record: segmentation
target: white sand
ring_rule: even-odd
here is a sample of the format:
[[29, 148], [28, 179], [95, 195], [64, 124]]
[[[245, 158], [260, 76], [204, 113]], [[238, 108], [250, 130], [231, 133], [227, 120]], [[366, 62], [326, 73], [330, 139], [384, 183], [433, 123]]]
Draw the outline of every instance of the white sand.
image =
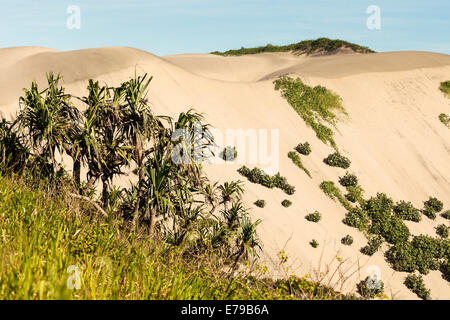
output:
[[[264, 244], [264, 260], [275, 271], [279, 271], [277, 253], [284, 248], [289, 256], [289, 271], [301, 275], [312, 272], [320, 266], [321, 270], [332, 260], [331, 269], [337, 266], [336, 254], [343, 259], [351, 259], [345, 265], [354, 270], [359, 262], [361, 270], [345, 283], [344, 290], [352, 290], [357, 281], [366, 277], [366, 268], [371, 265], [379, 266], [389, 296], [399, 299], [418, 298], [402, 284], [406, 273], [394, 272], [387, 264], [381, 251], [369, 258], [358, 251], [366, 242], [364, 236], [356, 229], [348, 227], [341, 222], [346, 212], [341, 206], [325, 196], [318, 186], [324, 180], [336, 181], [346, 170], [326, 166], [322, 161], [333, 150], [317, 139], [314, 134], [274, 88], [272, 81], [280, 75], [299, 75], [309, 85], [323, 85], [339, 94], [349, 115], [339, 123], [336, 141], [340, 148], [353, 162], [349, 171], [356, 173], [368, 197], [383, 191], [395, 199], [410, 201], [420, 209], [428, 196], [435, 196], [443, 201], [446, 209], [450, 209], [450, 130], [438, 121], [438, 114], [450, 111], [450, 101], [438, 90], [439, 82], [450, 79], [450, 56], [426, 52], [390, 52], [366, 55], [351, 54], [317, 57], [296, 56], [288, 53], [273, 53], [236, 57], [224, 57], [205, 54], [192, 54], [158, 57], [143, 51], [129, 48], [104, 48], [65, 52], [58, 52], [50, 49], [25, 47], [0, 50], [0, 109], [7, 118], [17, 109], [17, 102], [23, 87], [29, 87], [32, 78], [44, 86], [45, 72], [62, 72], [68, 92], [83, 95], [87, 80], [91, 77], [113, 85], [128, 79], [136, 70], [154, 75], [149, 96], [157, 114], [174, 115], [191, 107], [205, 113], [208, 122], [220, 129], [280, 129], [280, 171], [296, 189], [294, 196], [288, 196], [278, 189], [269, 189], [248, 182], [236, 172], [239, 164], [210, 166], [206, 169], [213, 180], [245, 180], [245, 202], [249, 208], [256, 199], [266, 199], [267, 205], [264, 209], [252, 208], [252, 217], [264, 219], [259, 232]], [[301, 157], [314, 178], [310, 179], [287, 158], [287, 152], [302, 141], [310, 141], [313, 151], [309, 157]], [[442, 279], [440, 271], [433, 271], [424, 278], [433, 298], [450, 299], [450, 284]], [[413, 234], [427, 233], [434, 236], [436, 225], [447, 222], [439, 216], [434, 222], [425, 217], [419, 224], [407, 223]], [[324, 218], [317, 224], [306, 222], [304, 215], [318, 209]], [[340, 239], [347, 234], [352, 235], [355, 241], [351, 247], [341, 245]], [[283, 208], [280, 203], [284, 199], [290, 199], [294, 204], [289, 208]], [[308, 243], [315, 238], [321, 245], [314, 250]]]

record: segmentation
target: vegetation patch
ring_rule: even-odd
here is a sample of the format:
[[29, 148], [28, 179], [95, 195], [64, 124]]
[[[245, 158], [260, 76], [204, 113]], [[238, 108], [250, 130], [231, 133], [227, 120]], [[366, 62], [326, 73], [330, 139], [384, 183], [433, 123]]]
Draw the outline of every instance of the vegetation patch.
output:
[[449, 128], [450, 128], [450, 118], [447, 114], [443, 113], [442, 112], [439, 116], [439, 119], [441, 123], [442, 123]]
[[433, 220], [436, 218], [436, 214], [443, 210], [443, 204], [441, 201], [434, 197], [430, 197], [427, 201], [424, 202], [424, 207], [422, 211], [422, 213], [428, 217], [428, 218]]
[[444, 224], [441, 224], [436, 227], [436, 231], [437, 235], [441, 237], [442, 238], [448, 238], [449, 232], [449, 227]]
[[328, 155], [328, 157], [323, 160], [325, 164], [326, 164], [333, 167], [339, 167], [345, 169], [349, 168], [351, 163], [351, 161], [346, 157], [342, 155], [338, 152], [335, 152], [335, 153]]
[[303, 164], [300, 157], [296, 152], [292, 151], [291, 150], [288, 154], [288, 156], [296, 166], [303, 170], [308, 176], [308, 177], [312, 178], [312, 177], [309, 171]]
[[264, 200], [258, 200], [254, 202], [254, 205], [260, 208], [264, 208], [266, 205], [266, 201]]
[[237, 171], [242, 175], [246, 177], [250, 182], [260, 184], [268, 188], [272, 188], [276, 187], [284, 191], [286, 194], [291, 195], [295, 193], [295, 187], [289, 184], [286, 178], [282, 176], [278, 173], [273, 176], [268, 175], [260, 169], [256, 167], [250, 170], [247, 166], [243, 166]]
[[382, 236], [376, 235], [370, 238], [367, 245], [360, 250], [361, 252], [362, 253], [366, 255], [371, 256], [376, 253], [381, 246], [383, 242]]
[[297, 54], [332, 53], [341, 48], [349, 48], [355, 52], [362, 53], [373, 53], [374, 51], [368, 48], [356, 44], [341, 40], [324, 38], [319, 38], [315, 40], [305, 40], [297, 43], [281, 46], [277, 46], [269, 44], [260, 47], [235, 49], [223, 52], [215, 51], [210, 53], [225, 56], [237, 56], [249, 54], [255, 54], [267, 52], [292, 52]]
[[441, 214], [442, 217], [448, 220], [450, 220], [450, 210], [448, 210], [446, 211]]
[[420, 275], [408, 275], [405, 279], [404, 283], [406, 287], [412, 291], [414, 293], [420, 298], [424, 300], [429, 300], [430, 298], [430, 290], [427, 289], [423, 280], [423, 277]]
[[372, 299], [376, 297], [381, 297], [384, 292], [384, 284], [382, 280], [378, 280], [376, 276], [372, 277], [367, 276], [366, 279], [357, 284], [358, 293], [363, 297], [365, 298]]
[[281, 204], [283, 207], [290, 207], [292, 204], [293, 203], [289, 200], [286, 199], [282, 201]]
[[322, 217], [320, 213], [321, 212], [316, 211], [313, 213], [309, 213], [309, 214], [305, 216], [305, 218], [307, 221], [314, 222], [316, 223], [320, 221]]
[[347, 172], [346, 173], [343, 177], [340, 177], [339, 179], [339, 183], [344, 187], [356, 187], [358, 184], [358, 180], [355, 174], [351, 174]]
[[333, 200], [337, 200], [348, 210], [352, 210], [353, 208], [348, 200], [344, 197], [340, 191], [332, 181], [323, 181], [319, 186], [322, 191]]
[[326, 125], [335, 126], [337, 117], [336, 111], [345, 112], [343, 107], [341, 98], [336, 94], [322, 86], [311, 87], [303, 83], [300, 78], [294, 79], [287, 77], [282, 77], [274, 81], [275, 85], [275, 90], [280, 90], [281, 94], [301, 117], [307, 125], [315, 131], [316, 135], [323, 143], [330, 144], [333, 148], [337, 150], [337, 146], [334, 140], [332, 129]]
[[411, 202], [400, 201], [395, 205], [393, 209], [394, 215], [398, 218], [403, 220], [407, 220], [415, 222], [420, 222], [421, 220], [421, 214], [419, 210], [415, 208]]
[[450, 79], [449, 81], [445, 81], [440, 83], [440, 87], [439, 88], [446, 96], [450, 97]]
[[314, 248], [317, 248], [319, 246], [319, 242], [318, 244], [317, 240], [313, 239], [314, 240], [310, 241], [310, 245]]
[[309, 142], [304, 142], [306, 143], [301, 143], [296, 146], [295, 149], [297, 152], [303, 155], [309, 155], [312, 151]]
[[353, 237], [349, 235], [347, 235], [341, 239], [341, 243], [345, 245], [348, 245], [349, 246], [353, 244]]

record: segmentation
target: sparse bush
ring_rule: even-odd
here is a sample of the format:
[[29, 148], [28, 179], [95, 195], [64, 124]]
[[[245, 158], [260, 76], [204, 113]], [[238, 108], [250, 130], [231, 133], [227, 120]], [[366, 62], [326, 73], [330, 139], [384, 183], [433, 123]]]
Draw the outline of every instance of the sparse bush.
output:
[[360, 250], [363, 254], [371, 256], [378, 251], [378, 250], [381, 246], [383, 242], [382, 237], [378, 235], [375, 235], [369, 240], [367, 245]]
[[425, 201], [424, 204], [424, 208], [421, 212], [429, 218], [433, 220], [436, 218], [436, 214], [443, 210], [443, 204], [441, 201], [434, 197], [430, 197], [429, 200]]
[[449, 232], [449, 226], [448, 228], [445, 224], [441, 224], [436, 227], [436, 233], [442, 238], [448, 238]]
[[447, 96], [450, 97], [450, 79], [449, 81], [445, 81], [440, 83], [440, 87], [439, 87], [442, 92]]
[[312, 151], [309, 142], [304, 142], [306, 143], [301, 143], [296, 146], [295, 149], [297, 152], [303, 155], [309, 155]]
[[356, 187], [358, 184], [358, 180], [355, 174], [351, 174], [347, 172], [344, 176], [339, 178], [339, 182], [342, 186], [347, 187]]
[[366, 298], [372, 299], [383, 294], [384, 290], [384, 284], [382, 280], [377, 278], [375, 274], [373, 277], [366, 277], [366, 279], [357, 284], [358, 293], [363, 297]]
[[293, 163], [301, 169], [311, 178], [311, 175], [308, 169], [305, 167], [304, 166], [299, 155], [296, 152], [292, 151], [291, 151], [288, 153], [288, 157], [293, 161]]
[[430, 290], [428, 290], [425, 286], [422, 276], [418, 275], [408, 275], [405, 280], [404, 282], [405, 286], [413, 292], [420, 298], [424, 300], [429, 300], [430, 298]]
[[337, 152], [336, 152], [332, 154], [331, 154], [326, 158], [322, 161], [328, 165], [334, 167], [339, 167], [344, 169], [348, 169], [350, 167], [351, 161], [346, 157]]
[[281, 203], [283, 207], [289, 207], [293, 204], [292, 203], [291, 201], [286, 199], [287, 200], [283, 200]]
[[396, 217], [403, 220], [407, 220], [416, 222], [420, 222], [421, 220], [421, 215], [419, 210], [415, 208], [411, 202], [400, 201], [394, 206], [393, 211]]
[[316, 211], [313, 213], [311, 213], [305, 216], [305, 219], [311, 222], [315, 222], [316, 223], [320, 221], [321, 220], [321, 216], [320, 212]]
[[439, 116], [439, 119], [441, 122], [442, 123], [449, 128], [450, 128], [450, 118], [447, 114], [443, 113], [442, 112]]
[[319, 242], [318, 244], [317, 240], [313, 239], [314, 240], [310, 241], [310, 245], [314, 248], [317, 248], [319, 246]]
[[260, 208], [264, 208], [266, 204], [266, 201], [264, 200], [258, 200], [254, 202], [254, 205]]
[[341, 239], [341, 243], [345, 245], [351, 245], [353, 244], [353, 240], [352, 236], [348, 235], [347, 235]]
[[236, 147], [235, 147], [228, 146], [224, 148], [221, 154], [221, 158], [225, 161], [230, 161], [230, 162], [234, 161], [237, 157], [237, 151]]

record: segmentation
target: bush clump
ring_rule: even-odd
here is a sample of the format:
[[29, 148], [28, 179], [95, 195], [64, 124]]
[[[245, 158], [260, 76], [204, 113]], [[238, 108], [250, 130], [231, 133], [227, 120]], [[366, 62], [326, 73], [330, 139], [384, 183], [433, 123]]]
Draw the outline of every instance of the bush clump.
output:
[[440, 84], [440, 89], [446, 96], [450, 97], [450, 80], [442, 82]]
[[365, 230], [367, 229], [370, 222], [369, 216], [367, 215], [366, 211], [365, 211], [360, 208], [354, 208], [348, 212], [342, 222], [348, 226], [357, 228], [360, 230]]
[[439, 116], [439, 119], [441, 122], [442, 123], [449, 128], [450, 128], [450, 118], [447, 114], [443, 113], [442, 112]]
[[351, 174], [347, 172], [346, 173], [343, 177], [340, 177], [339, 179], [339, 183], [344, 187], [356, 187], [358, 184], [358, 180], [355, 174]]
[[225, 161], [230, 161], [230, 162], [234, 161], [237, 157], [237, 151], [236, 147], [235, 147], [228, 146], [224, 148], [221, 154], [221, 158]]
[[365, 298], [372, 299], [374, 298], [382, 295], [384, 291], [384, 284], [382, 280], [378, 279], [376, 275], [370, 277], [369, 276], [364, 280], [357, 284], [358, 293], [363, 297]]
[[250, 182], [260, 184], [268, 188], [272, 188], [276, 187], [284, 191], [286, 194], [291, 195], [295, 193], [295, 187], [289, 184], [288, 183], [286, 178], [281, 176], [279, 172], [273, 176], [268, 175], [260, 169], [256, 167], [251, 170], [247, 166], [243, 166], [237, 171], [242, 175], [246, 177]]
[[415, 208], [411, 202], [400, 201], [394, 206], [393, 211], [396, 217], [403, 220], [407, 220], [416, 222], [420, 222], [421, 220], [421, 215], [419, 210]]
[[345, 198], [349, 201], [353, 203], [359, 202], [361, 206], [362, 205], [366, 204], [363, 198], [364, 191], [361, 186], [350, 186], [346, 188], [348, 192], [345, 196]]
[[299, 155], [295, 152], [294, 151], [290, 151], [289, 153], [288, 151], [288, 156], [296, 166], [303, 170], [310, 178], [312, 178], [310, 173], [308, 169], [304, 166]]
[[312, 151], [309, 142], [304, 142], [306, 143], [301, 143], [296, 146], [295, 149], [297, 152], [303, 155], [309, 155]]
[[281, 204], [283, 207], [290, 207], [292, 204], [293, 203], [289, 200], [286, 199], [282, 201]]
[[346, 157], [337, 152], [334, 153], [329, 155], [327, 155], [329, 156], [322, 161], [328, 165], [334, 167], [339, 167], [344, 169], [348, 169], [350, 167], [351, 161]]
[[429, 300], [430, 298], [430, 290], [428, 290], [425, 286], [422, 276], [418, 275], [408, 275], [405, 280], [404, 282], [405, 286], [418, 296], [420, 298], [424, 300]]
[[254, 205], [260, 208], [264, 208], [266, 205], [266, 201], [264, 200], [258, 200], [254, 202]]
[[311, 213], [305, 216], [305, 219], [311, 222], [315, 222], [316, 223], [320, 221], [321, 220], [321, 216], [320, 212], [316, 211], [313, 213]]
[[443, 204], [441, 201], [434, 197], [430, 197], [427, 201], [424, 202], [424, 208], [422, 212], [425, 215], [429, 218], [433, 220], [436, 218], [436, 214], [443, 210]]
[[362, 253], [366, 255], [371, 256], [378, 251], [378, 250], [381, 246], [383, 242], [382, 236], [376, 235], [369, 240], [367, 245], [360, 250], [361, 252]]
[[440, 215], [444, 218], [450, 220], [450, 210], [448, 210], [444, 212]]
[[442, 238], [448, 238], [449, 232], [449, 226], [448, 228], [445, 224], [441, 224], [436, 227], [436, 231], [437, 235], [441, 237]]
[[341, 243], [345, 245], [352, 245], [353, 243], [353, 237], [349, 235], [347, 235], [341, 239]]
[[317, 240], [314, 239], [308, 243], [314, 248], [317, 248], [319, 246], [319, 242], [318, 244]]

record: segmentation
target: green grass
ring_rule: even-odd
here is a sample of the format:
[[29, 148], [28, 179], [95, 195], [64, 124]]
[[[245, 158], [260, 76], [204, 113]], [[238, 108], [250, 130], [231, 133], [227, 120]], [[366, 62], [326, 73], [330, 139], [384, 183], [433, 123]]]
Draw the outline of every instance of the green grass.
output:
[[294, 79], [287, 77], [282, 77], [274, 81], [275, 86], [275, 90], [280, 90], [281, 94], [300, 116], [308, 126], [314, 130], [317, 136], [323, 143], [330, 144], [333, 148], [337, 150], [337, 146], [334, 140], [334, 136], [333, 131], [330, 126], [334, 127], [336, 125], [337, 117], [336, 111], [346, 114], [342, 104], [342, 100], [338, 95], [322, 86], [311, 87], [303, 83], [300, 78]]
[[213, 54], [225, 56], [237, 56], [249, 54], [254, 54], [268, 52], [293, 52], [297, 54], [301, 54], [328, 53], [332, 53], [341, 48], [349, 48], [358, 53], [373, 53], [374, 51], [366, 47], [345, 41], [336, 39], [334, 40], [326, 38], [319, 38], [315, 40], [306, 40], [292, 44], [280, 46], [269, 45], [251, 48], [246, 48], [242, 47], [241, 49], [230, 50], [223, 52], [216, 51], [211, 53]]
[[442, 82], [441, 81], [439, 89], [448, 97], [450, 97], [450, 80]]
[[309, 178], [313, 178], [312, 177], [309, 171], [303, 164], [300, 157], [296, 152], [292, 151], [291, 150], [288, 154], [288, 156], [296, 166], [303, 170], [308, 176]]

